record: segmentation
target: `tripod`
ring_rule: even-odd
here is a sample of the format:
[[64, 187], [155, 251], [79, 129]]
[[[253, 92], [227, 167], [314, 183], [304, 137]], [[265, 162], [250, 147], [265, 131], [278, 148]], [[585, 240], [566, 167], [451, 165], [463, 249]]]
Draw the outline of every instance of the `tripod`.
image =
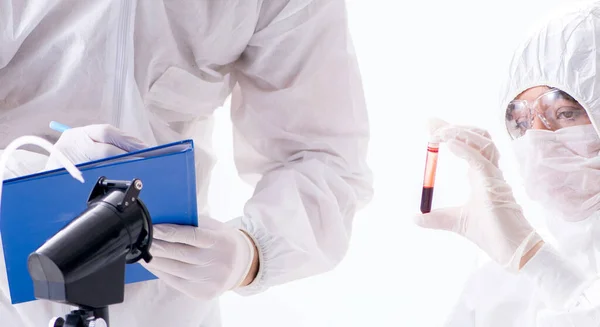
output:
[[98, 308], [93, 309], [91, 308], [81, 308], [81, 307], [77, 310], [73, 310], [63, 318], [62, 317], [54, 318], [51, 320], [48, 326], [51, 327], [108, 327], [108, 307]]

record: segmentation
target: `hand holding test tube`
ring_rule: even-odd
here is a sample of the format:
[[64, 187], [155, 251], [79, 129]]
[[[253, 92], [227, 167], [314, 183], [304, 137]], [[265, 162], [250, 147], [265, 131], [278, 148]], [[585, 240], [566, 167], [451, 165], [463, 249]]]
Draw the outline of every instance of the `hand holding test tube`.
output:
[[498, 164], [499, 153], [488, 132], [475, 127], [452, 125], [446, 123], [439, 125], [432, 134], [432, 142], [446, 143], [447, 149], [457, 157], [466, 161], [469, 165], [469, 178], [471, 189], [469, 200], [462, 205], [437, 209], [430, 212], [416, 215], [415, 220], [418, 225], [426, 228], [450, 231], [463, 236], [471, 241], [489, 255], [491, 259], [513, 271], [518, 271], [531, 256], [531, 251], [536, 251], [543, 242], [542, 238], [529, 223], [523, 214], [521, 207], [514, 198], [511, 187], [504, 179]]

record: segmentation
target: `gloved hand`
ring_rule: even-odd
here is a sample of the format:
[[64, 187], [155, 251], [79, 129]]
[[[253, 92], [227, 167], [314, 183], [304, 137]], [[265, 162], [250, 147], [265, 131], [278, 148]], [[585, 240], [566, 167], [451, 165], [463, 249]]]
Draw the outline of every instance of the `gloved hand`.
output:
[[[255, 247], [253, 241], [240, 230], [229, 227], [222, 223], [212, 220], [212, 224], [218, 226], [209, 228], [164, 224], [154, 225], [154, 231], [153, 242], [150, 249], [153, 258], [150, 263], [143, 262], [142, 265], [168, 285], [193, 298], [205, 300], [210, 300], [227, 291], [238, 287], [248, 275], [255, 259]], [[208, 218], [204, 219], [202, 223], [206, 224]]]
[[505, 182], [502, 172], [498, 166], [499, 153], [488, 133], [478, 128], [448, 125], [447, 123], [438, 121], [432, 133], [432, 139], [441, 143], [446, 143], [449, 150], [455, 155], [469, 163], [469, 179], [471, 187], [470, 198], [465, 205], [434, 210], [426, 214], [419, 214], [414, 218], [417, 224], [426, 228], [446, 230], [454, 232], [465, 237], [474, 243], [489, 255], [491, 259], [513, 271], [520, 269], [521, 258], [537, 245], [542, 239], [524, 217], [520, 206], [516, 202], [513, 196], [511, 187]]
[[[69, 129], [62, 133], [55, 145], [65, 156], [75, 164], [101, 159], [112, 156], [143, 149], [149, 147], [141, 141], [131, 136], [126, 135], [125, 133], [113, 126], [108, 124], [96, 124]], [[51, 154], [44, 170], [50, 170], [63, 167], [56, 158], [56, 154]]]

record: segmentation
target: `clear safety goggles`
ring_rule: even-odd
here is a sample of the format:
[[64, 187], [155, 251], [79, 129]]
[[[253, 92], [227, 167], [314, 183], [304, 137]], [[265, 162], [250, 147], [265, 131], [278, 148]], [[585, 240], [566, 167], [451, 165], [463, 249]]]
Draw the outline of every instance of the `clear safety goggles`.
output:
[[531, 102], [524, 100], [514, 100], [509, 103], [506, 112], [506, 127], [512, 139], [518, 138], [524, 135], [527, 130], [534, 128], [535, 118], [539, 120], [543, 126], [539, 125], [535, 128], [555, 131], [566, 127], [589, 124], [591, 123], [586, 111], [580, 104], [564, 91], [554, 88], [549, 91], [544, 93]]

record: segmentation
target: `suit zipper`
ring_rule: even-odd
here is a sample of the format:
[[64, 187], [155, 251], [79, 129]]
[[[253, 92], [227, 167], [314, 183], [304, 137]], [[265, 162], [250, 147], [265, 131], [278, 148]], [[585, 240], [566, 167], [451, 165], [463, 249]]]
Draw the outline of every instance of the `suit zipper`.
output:
[[130, 62], [129, 58], [130, 48], [130, 36], [132, 12], [132, 2], [135, 0], [121, 0], [122, 5], [118, 24], [117, 37], [117, 46], [115, 72], [115, 76], [113, 106], [113, 111], [112, 124], [117, 127], [121, 127], [122, 112], [125, 100], [124, 96], [127, 74]]

